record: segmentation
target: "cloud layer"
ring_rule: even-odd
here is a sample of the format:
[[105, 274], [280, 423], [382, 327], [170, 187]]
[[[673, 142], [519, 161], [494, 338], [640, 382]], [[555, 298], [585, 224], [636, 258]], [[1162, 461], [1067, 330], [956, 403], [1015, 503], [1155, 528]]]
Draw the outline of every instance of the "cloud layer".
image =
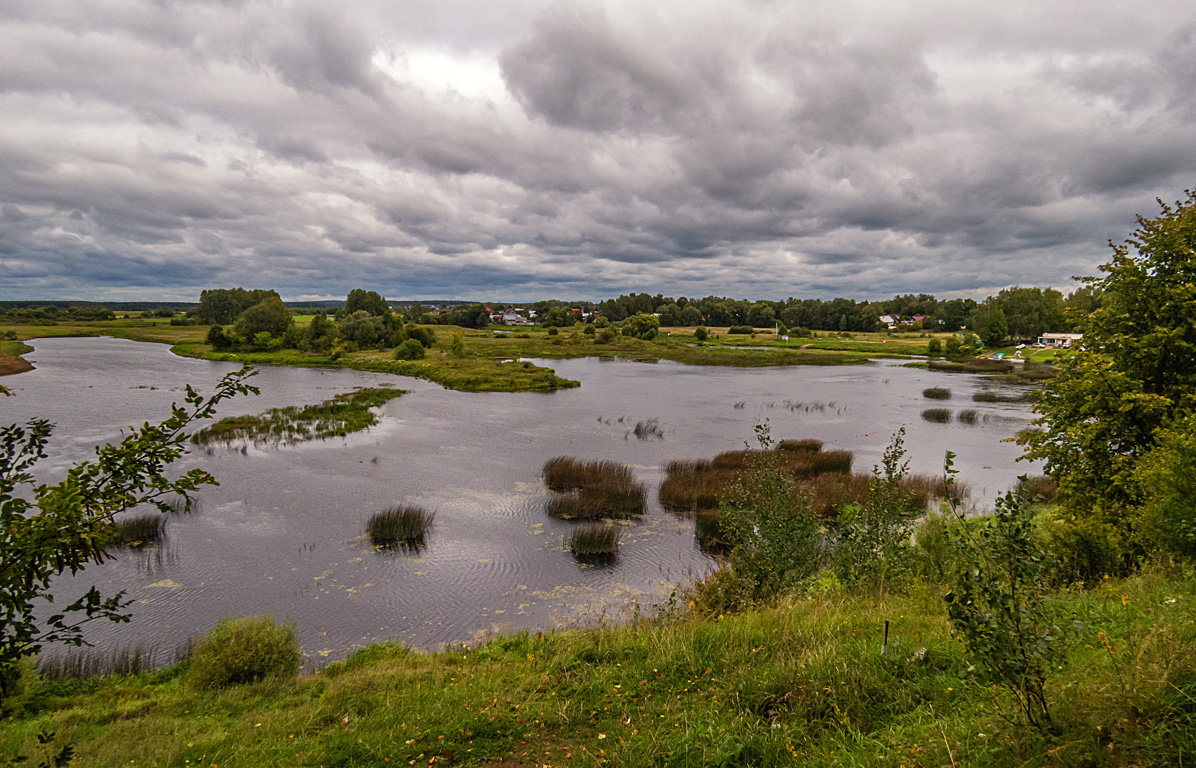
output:
[[1134, 218], [1196, 183], [1196, 14], [1187, 3], [1163, 0], [1147, 15], [1126, 4], [1065, 2], [996, 4], [856, 2], [479, 3], [145, 0], [0, 2], [0, 298], [194, 298], [204, 286], [270, 287], [288, 296], [340, 296], [360, 285], [394, 297], [599, 298], [631, 290], [691, 295], [880, 297], [910, 291], [982, 296], [1010, 283], [1066, 287], [1072, 275], [1092, 273], [1107, 256], [1106, 240], [1128, 236]]

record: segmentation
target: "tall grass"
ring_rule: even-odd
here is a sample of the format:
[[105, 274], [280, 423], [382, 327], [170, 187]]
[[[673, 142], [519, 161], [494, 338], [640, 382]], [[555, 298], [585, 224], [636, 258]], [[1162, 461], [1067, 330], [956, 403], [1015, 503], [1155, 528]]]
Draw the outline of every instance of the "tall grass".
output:
[[1005, 395], [993, 391], [985, 390], [973, 394], [971, 399], [975, 402], [1004, 403], [1014, 403], [1029, 402], [1032, 398], [1032, 394], [1028, 392], [1014, 395]]
[[42, 655], [37, 658], [37, 672], [50, 680], [69, 679], [83, 679], [111, 675], [133, 675], [151, 671], [154, 667], [155, 652], [152, 647], [141, 645], [131, 645], [106, 651], [87, 647], [74, 648], [50, 655]]
[[922, 394], [924, 398], [931, 399], [945, 400], [951, 397], [950, 389], [937, 387], [923, 389]]
[[957, 419], [960, 423], [973, 424], [977, 423], [978, 419], [978, 414], [976, 410], [972, 409], [967, 409], [960, 411], [957, 415]]
[[610, 523], [584, 524], [575, 530], [570, 537], [568, 546], [574, 556], [580, 560], [611, 560], [617, 556], [619, 548], [619, 532], [616, 526]]
[[951, 418], [951, 410], [943, 408], [927, 409], [922, 411], [921, 416], [923, 420], [935, 423], [948, 423]]
[[107, 543], [115, 547], [136, 548], [156, 543], [161, 539], [165, 531], [165, 518], [158, 512], [148, 512], [116, 521]]
[[797, 452], [820, 452], [823, 446], [823, 441], [815, 439], [788, 439], [779, 441], [777, 448], [782, 451]]
[[627, 466], [611, 461], [582, 461], [572, 457], [556, 457], [546, 462], [543, 473], [546, 484], [556, 494], [549, 499], [545, 507], [547, 514], [564, 519], [628, 518], [642, 514], [644, 507], [644, 489]]
[[424, 544], [426, 535], [433, 523], [435, 515], [420, 507], [404, 505], [376, 513], [370, 517], [366, 527], [371, 543], [379, 547], [420, 546]]

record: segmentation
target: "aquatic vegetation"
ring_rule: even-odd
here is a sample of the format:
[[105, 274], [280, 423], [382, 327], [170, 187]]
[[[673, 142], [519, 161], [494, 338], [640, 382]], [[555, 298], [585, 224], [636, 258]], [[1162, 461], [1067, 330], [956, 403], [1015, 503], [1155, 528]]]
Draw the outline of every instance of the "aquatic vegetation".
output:
[[[846, 504], [862, 502], [867, 496], [870, 473], [851, 473], [854, 455], [849, 451], [822, 451], [820, 440], [786, 440], [777, 444], [777, 466], [798, 489], [808, 495], [812, 510], [820, 517], [831, 518]], [[760, 450], [740, 450], [721, 453], [709, 460], [674, 460], [665, 465], [665, 477], [659, 489], [659, 499], [662, 506], [677, 513], [706, 516], [698, 523], [707, 530], [714, 530], [719, 506], [746, 470], [752, 458], [761, 454]], [[916, 507], [925, 507], [932, 498], [944, 498], [948, 490], [942, 478], [925, 475], [907, 474], [901, 482], [902, 491], [908, 494]], [[955, 492], [966, 495], [966, 485], [957, 482]]]
[[625, 518], [643, 514], [644, 490], [629, 468], [616, 462], [604, 461], [585, 462], [572, 457], [556, 457], [545, 463], [543, 474], [547, 487], [555, 493], [546, 503], [546, 512], [552, 516], [567, 519]]
[[951, 395], [950, 389], [937, 387], [923, 389], [922, 394], [924, 398], [941, 400], [950, 399]]
[[261, 414], [225, 418], [195, 433], [191, 439], [198, 444], [247, 440], [278, 443], [294, 443], [342, 436], [366, 429], [377, 423], [377, 415], [371, 410], [403, 394], [404, 390], [392, 388], [364, 388], [337, 395], [316, 405], [275, 408]]
[[422, 545], [436, 515], [418, 506], [402, 505], [372, 515], [367, 523], [366, 530], [372, 544], [379, 547], [418, 546]]
[[614, 524], [608, 523], [580, 525], [572, 534], [569, 539], [568, 546], [573, 555], [580, 560], [610, 560], [617, 556], [619, 548], [619, 530]]
[[978, 412], [973, 409], [966, 409], [959, 412], [956, 418], [960, 423], [973, 424], [977, 423], [978, 419]]
[[951, 418], [951, 410], [943, 408], [925, 409], [921, 414], [922, 419], [929, 422], [940, 423], [948, 423]]
[[137, 644], [106, 651], [88, 647], [67, 648], [53, 655], [43, 654], [38, 656], [36, 668], [40, 675], [48, 680], [71, 679], [84, 679], [112, 675], [135, 675], [154, 670], [154, 648]]
[[158, 542], [165, 533], [165, 518], [158, 512], [148, 512], [116, 521], [107, 543], [112, 547], [137, 548]]
[[644, 440], [652, 438], [663, 439], [664, 434], [660, 427], [657, 417], [643, 421], [639, 421], [632, 431], [637, 439]]
[[1032, 398], [1032, 393], [1028, 392], [1012, 395], [1007, 395], [987, 390], [972, 394], [972, 401], [977, 402], [1002, 403], [1014, 403], [1029, 402]]

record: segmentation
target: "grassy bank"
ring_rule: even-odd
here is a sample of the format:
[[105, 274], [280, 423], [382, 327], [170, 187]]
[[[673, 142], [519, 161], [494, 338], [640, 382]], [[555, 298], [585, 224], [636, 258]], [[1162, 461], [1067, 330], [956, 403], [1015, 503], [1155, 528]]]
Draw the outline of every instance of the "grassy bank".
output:
[[[601, 334], [586, 334], [582, 328], [565, 328], [554, 334], [536, 326], [478, 330], [447, 326], [423, 326], [433, 333], [435, 343], [422, 360], [395, 360], [391, 351], [365, 350], [334, 356], [289, 350], [251, 353], [220, 353], [205, 343], [206, 326], [172, 326], [160, 320], [124, 318], [99, 322], [63, 322], [52, 325], [0, 325], [0, 330], [12, 331], [19, 340], [56, 336], [113, 336], [127, 339], [171, 344], [174, 352], [188, 357], [265, 365], [295, 365], [317, 367], [340, 367], [418, 377], [436, 382], [447, 388], [464, 391], [547, 391], [578, 386], [578, 382], [558, 377], [552, 369], [526, 362], [526, 358], [557, 359], [602, 356], [649, 363], [667, 360], [685, 364], [747, 367], [860, 364], [874, 358], [926, 355], [930, 336], [915, 334], [861, 333], [842, 334], [816, 333], [808, 337], [781, 339], [764, 330], [751, 335], [728, 335], [726, 329], [712, 328], [714, 336], [704, 344], [696, 341], [693, 328], [667, 328], [651, 341], [617, 335], [604, 341]], [[25, 363], [18, 356], [30, 348], [0, 341], [0, 366]], [[1008, 367], [979, 362], [975, 369], [958, 363], [946, 364], [944, 369], [974, 372], [1001, 372]], [[457, 355], [451, 351], [453, 334], [461, 334], [463, 345]], [[296, 318], [301, 326], [310, 319]]]
[[[923, 584], [906, 596], [851, 596], [828, 582], [815, 594], [742, 615], [703, 617], [682, 614], [610, 628], [502, 638], [476, 650], [419, 654], [395, 645], [373, 645], [311, 677], [209, 690], [196, 688], [185, 666], [138, 676], [54, 683], [29, 701], [39, 711], [0, 721], [0, 760], [36, 751], [36, 734], [44, 729], [75, 745], [79, 765], [356, 766], [384, 765], [865, 766], [1180, 765], [1196, 751], [1196, 593], [1192, 574], [1151, 574], [1057, 595], [1056, 609], [1075, 620], [1057, 669], [1051, 671], [1047, 689], [1060, 730], [1048, 735], [1014, 724], [1012, 707], [1001, 692], [973, 682], [959, 643], [950, 637], [940, 587]], [[887, 649], [881, 654], [884, 620], [891, 622]]]

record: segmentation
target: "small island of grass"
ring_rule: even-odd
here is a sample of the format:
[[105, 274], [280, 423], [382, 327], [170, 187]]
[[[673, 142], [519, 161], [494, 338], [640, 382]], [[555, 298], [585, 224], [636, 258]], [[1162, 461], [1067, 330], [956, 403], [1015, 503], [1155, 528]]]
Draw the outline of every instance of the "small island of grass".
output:
[[258, 442], [294, 443], [345, 436], [377, 424], [377, 415], [371, 410], [403, 394], [405, 390], [390, 388], [364, 388], [337, 395], [316, 405], [275, 408], [261, 414], [225, 418], [196, 432], [192, 438], [193, 442], [201, 444], [246, 440]]

